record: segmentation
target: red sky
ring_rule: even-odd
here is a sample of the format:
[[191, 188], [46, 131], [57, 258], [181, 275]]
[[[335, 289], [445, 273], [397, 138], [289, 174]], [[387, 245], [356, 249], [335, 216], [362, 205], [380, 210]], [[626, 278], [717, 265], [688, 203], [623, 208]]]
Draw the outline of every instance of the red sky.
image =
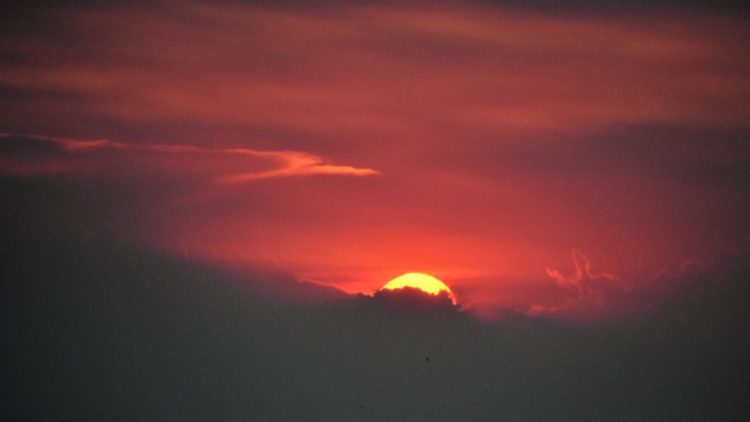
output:
[[585, 296], [601, 306], [603, 292], [658, 282], [652, 277], [665, 269], [675, 273], [686, 262], [723, 265], [748, 259], [747, 179], [750, 162], [750, 31], [743, 17], [693, 10], [647, 9], [616, 13], [544, 13], [540, 10], [481, 5], [401, 6], [276, 7], [198, 2], [150, 6], [74, 8], [44, 11], [30, 25], [19, 19], [5, 29], [0, 47], [0, 130], [3, 134], [0, 171], [15, 178], [47, 178], [80, 187], [92, 201], [77, 218], [94, 234], [235, 267], [272, 266], [304, 280], [333, 285], [345, 291], [369, 293], [400, 273], [418, 271], [436, 275], [448, 283], [465, 306], [482, 302], [533, 310], [558, 309]]

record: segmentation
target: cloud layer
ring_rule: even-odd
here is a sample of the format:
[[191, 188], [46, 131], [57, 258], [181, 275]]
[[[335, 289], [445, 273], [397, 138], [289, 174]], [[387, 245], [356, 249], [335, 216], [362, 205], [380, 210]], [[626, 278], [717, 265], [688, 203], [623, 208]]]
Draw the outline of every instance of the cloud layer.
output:
[[[645, 320], [608, 325], [572, 326], [517, 315], [489, 325], [453, 308], [448, 298], [397, 296], [394, 291], [374, 298], [343, 297], [319, 286], [305, 286], [282, 274], [258, 271], [240, 276], [183, 258], [98, 243], [74, 243], [48, 238], [41, 249], [34, 238], [45, 233], [40, 226], [17, 233], [12, 228], [28, 216], [10, 220], [1, 205], [5, 237], [17, 246], [7, 253], [0, 302], [7, 316], [0, 321], [4, 358], [5, 414], [20, 420], [83, 419], [196, 420], [219, 419], [463, 420], [522, 419], [684, 420], [689, 418], [743, 420], [749, 415], [745, 394], [750, 296], [742, 266], [729, 273], [703, 272], [683, 275], [679, 283], [689, 282], [690, 289], [679, 288], [681, 295], [653, 293], [656, 311]], [[272, 293], [287, 289], [282, 300]]]

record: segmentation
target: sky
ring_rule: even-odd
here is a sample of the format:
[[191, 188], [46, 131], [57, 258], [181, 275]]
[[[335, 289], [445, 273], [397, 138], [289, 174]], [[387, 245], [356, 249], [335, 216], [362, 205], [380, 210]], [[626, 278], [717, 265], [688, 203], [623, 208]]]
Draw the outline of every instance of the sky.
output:
[[[747, 7], [726, 2], [666, 1], [648, 2], [346, 2], [37, 2], [3, 9], [0, 33], [0, 171], [7, 351], [23, 364], [9, 370], [14, 412], [32, 417], [108, 418], [333, 419], [494, 419], [505, 410], [509, 419], [680, 419], [720, 414], [731, 420], [744, 412], [735, 388], [747, 379], [747, 366], [736, 351], [746, 340], [747, 288], [750, 145], [750, 28]], [[426, 307], [424, 315], [388, 305], [377, 290], [393, 277], [410, 272], [430, 273], [449, 285], [460, 307]], [[421, 309], [418, 298], [404, 297], [405, 308]], [[293, 394], [301, 398], [292, 407], [278, 397]], [[383, 404], [407, 393], [406, 405]], [[103, 379], [120, 381], [97, 393]], [[316, 363], [300, 361], [299, 349]], [[654, 367], [664, 372], [654, 385]]]

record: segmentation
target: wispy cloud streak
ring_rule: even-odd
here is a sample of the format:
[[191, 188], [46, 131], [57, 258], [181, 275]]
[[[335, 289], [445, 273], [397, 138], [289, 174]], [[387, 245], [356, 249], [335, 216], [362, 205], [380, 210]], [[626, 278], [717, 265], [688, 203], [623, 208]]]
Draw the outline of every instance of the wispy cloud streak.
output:
[[[136, 153], [128, 159], [157, 160], [157, 169], [167, 173], [190, 166], [190, 161], [199, 162], [210, 160], [213, 165], [202, 168], [194, 167], [198, 172], [205, 173], [215, 182], [223, 184], [241, 184], [269, 178], [320, 175], [363, 176], [379, 174], [373, 169], [327, 163], [323, 158], [315, 154], [296, 151], [266, 151], [243, 148], [210, 148], [191, 145], [169, 144], [138, 144], [105, 140], [75, 140], [44, 136], [15, 135], [5, 133], [0, 135], [0, 146], [9, 157], [0, 161], [0, 171], [22, 175], [63, 172], [71, 172], [81, 168], [72, 165], [74, 160], [82, 157], [100, 171], [107, 171], [107, 163], [112, 160], [117, 160], [118, 153]], [[242, 162], [246, 161], [251, 171], [222, 171], [221, 162], [223, 158], [240, 159], [238, 163], [231, 166], [242, 168]], [[35, 152], [22, 154], [17, 152], [30, 147], [38, 148]], [[168, 156], [171, 160], [165, 160], [159, 165], [158, 156]], [[138, 162], [132, 163], [134, 168], [138, 167]], [[53, 161], [57, 166], [49, 166]]]

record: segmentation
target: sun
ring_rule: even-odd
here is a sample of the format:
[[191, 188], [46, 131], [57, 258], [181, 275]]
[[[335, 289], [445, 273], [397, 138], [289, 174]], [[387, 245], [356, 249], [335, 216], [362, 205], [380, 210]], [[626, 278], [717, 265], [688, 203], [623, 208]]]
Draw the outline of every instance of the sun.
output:
[[381, 290], [393, 290], [406, 287], [415, 288], [431, 295], [437, 295], [444, 291], [447, 294], [453, 304], [456, 305], [456, 299], [450, 288], [442, 281], [430, 275], [422, 273], [406, 273], [391, 280], [382, 287]]

